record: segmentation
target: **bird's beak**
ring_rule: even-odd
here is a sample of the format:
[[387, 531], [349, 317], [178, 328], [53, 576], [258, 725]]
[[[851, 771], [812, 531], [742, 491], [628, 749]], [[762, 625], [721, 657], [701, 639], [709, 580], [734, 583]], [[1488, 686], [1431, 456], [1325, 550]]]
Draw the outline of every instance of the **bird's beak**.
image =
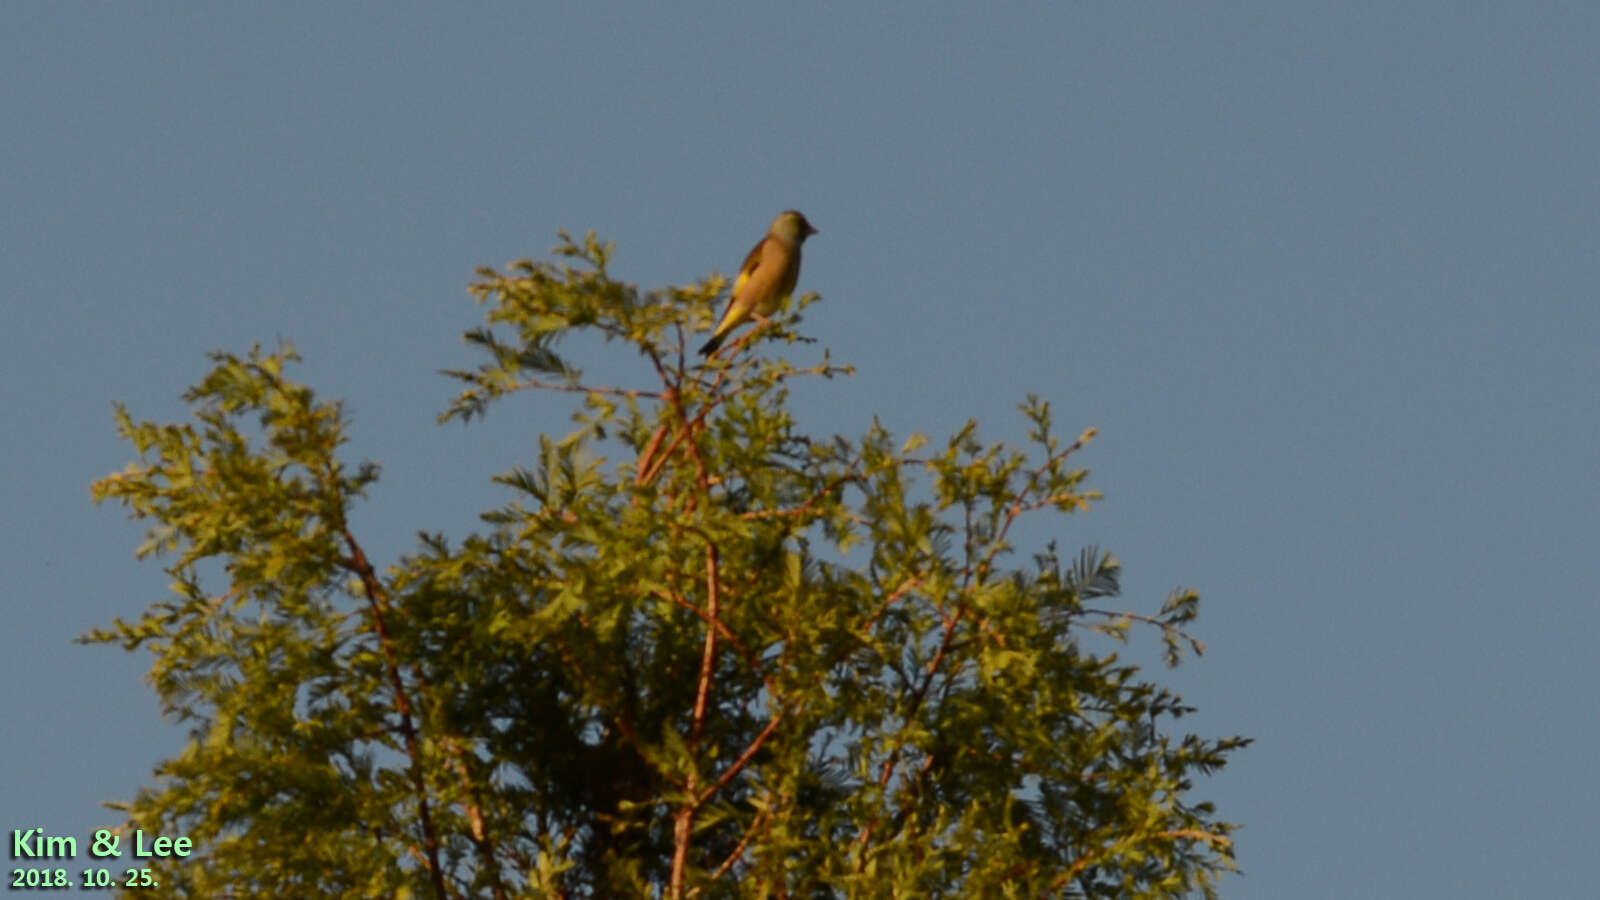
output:
[[809, 236], [818, 234], [819, 230], [812, 226], [808, 222], [806, 229], [806, 235]]

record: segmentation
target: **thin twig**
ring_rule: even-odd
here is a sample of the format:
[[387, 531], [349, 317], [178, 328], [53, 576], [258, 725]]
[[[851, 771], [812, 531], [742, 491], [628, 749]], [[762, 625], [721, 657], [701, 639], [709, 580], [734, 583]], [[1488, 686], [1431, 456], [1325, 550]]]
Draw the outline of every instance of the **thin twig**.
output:
[[384, 618], [384, 612], [388, 604], [387, 594], [363, 549], [347, 528], [342, 533], [350, 555], [341, 561], [344, 567], [358, 575], [367, 596], [376, 634], [383, 652], [408, 759], [408, 773], [418, 797], [420, 823], [424, 834], [425, 861], [436, 898], [443, 900], [449, 896], [440, 862], [438, 840], [434, 830], [427, 792], [426, 778], [423, 771], [417, 730], [412, 717], [411, 706]]
[[[710, 875], [710, 880], [717, 880], [729, 871], [740, 859], [751, 841], [762, 827], [769, 814], [770, 809], [761, 809], [754, 818], [741, 839], [726, 858]], [[700, 895], [703, 891], [703, 887], [697, 887], [688, 895], [692, 898]]]
[[976, 576], [980, 583], [987, 574], [995, 557], [1004, 543], [1010, 527], [1023, 512], [1043, 507], [1058, 498], [1054, 496], [1030, 503], [1027, 499], [1038, 486], [1040, 476], [1054, 464], [1061, 461], [1084, 446], [1085, 437], [1081, 437], [1057, 453], [1049, 456], [1045, 462], [1031, 472], [1027, 483], [1007, 509], [1005, 519], [983, 559], [976, 568]]
[[674, 594], [659, 590], [652, 592], [654, 596], [664, 599], [692, 612], [703, 621], [715, 628], [744, 658], [745, 662], [762, 680], [769, 693], [776, 694], [776, 689], [759, 658], [754, 655], [720, 619], [713, 619], [705, 610]]
[[[950, 649], [955, 631], [966, 610], [965, 604], [959, 604], [953, 617], [947, 619], [942, 640], [935, 654], [926, 666], [924, 677], [912, 695], [909, 707], [904, 715], [900, 731], [902, 735], [908, 728], [921, 706], [944, 658]], [[900, 759], [905, 744], [901, 744], [893, 749], [881, 768], [879, 780], [880, 787], [886, 788]], [[876, 817], [863, 830], [855, 842], [861, 847], [861, 854], [857, 862], [857, 872], [863, 871], [866, 863], [866, 846], [877, 825]]]
[[911, 591], [923, 586], [923, 582], [919, 577], [913, 576], [905, 581], [891, 592], [876, 612], [862, 623], [859, 630], [864, 633], [870, 630], [875, 623], [889, 608], [903, 596]]
[[809, 512], [819, 501], [847, 483], [864, 481], [863, 475], [852, 472], [834, 479], [797, 507], [750, 511], [742, 514], [742, 518], [749, 520], [795, 517], [801, 516]]
[[1088, 867], [1117, 852], [1139, 844], [1158, 839], [1169, 840], [1189, 839], [1206, 843], [1215, 848], [1224, 850], [1232, 845], [1231, 838], [1198, 829], [1174, 829], [1141, 836], [1135, 835], [1080, 857], [1061, 875], [1051, 884], [1050, 891], [1057, 891]]
[[466, 754], [459, 742], [452, 737], [447, 737], [444, 742], [447, 751], [452, 755], [465, 799], [463, 803], [469, 827], [469, 837], [477, 850], [481, 861], [482, 873], [490, 879], [491, 893], [494, 900], [506, 900], [507, 894], [501, 880], [494, 839], [488, 833], [479, 798], [479, 792], [472, 780]]
[[634, 399], [642, 397], [649, 398], [660, 398], [661, 392], [600, 386], [589, 386], [578, 384], [565, 384], [543, 381], [536, 379], [520, 380], [504, 389], [506, 393], [510, 393], [523, 390], [536, 389], [575, 393], [598, 394]]
[[785, 715], [780, 711], [772, 717], [767, 725], [718, 779], [715, 783], [708, 788], [696, 798], [696, 806], [702, 805], [737, 776], [775, 731]]

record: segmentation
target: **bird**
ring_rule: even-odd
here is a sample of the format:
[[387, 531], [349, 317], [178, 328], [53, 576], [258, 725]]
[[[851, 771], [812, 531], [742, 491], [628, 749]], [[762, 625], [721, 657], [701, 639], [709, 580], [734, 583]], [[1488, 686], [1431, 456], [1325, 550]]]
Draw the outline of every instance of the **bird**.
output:
[[791, 209], [781, 213], [774, 219], [767, 235], [754, 246], [746, 258], [734, 283], [727, 308], [711, 337], [698, 352], [707, 358], [716, 351], [733, 330], [754, 316], [764, 321], [792, 294], [798, 279], [801, 262], [801, 246], [807, 237], [819, 233], [800, 212]]

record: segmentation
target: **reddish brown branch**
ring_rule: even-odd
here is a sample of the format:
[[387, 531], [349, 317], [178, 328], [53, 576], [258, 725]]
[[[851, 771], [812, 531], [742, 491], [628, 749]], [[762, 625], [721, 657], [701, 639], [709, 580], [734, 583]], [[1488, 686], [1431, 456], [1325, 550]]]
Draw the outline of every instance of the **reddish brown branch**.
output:
[[[756, 815], [740, 840], [729, 854], [710, 875], [711, 880], [719, 879], [729, 871], [740, 859], [751, 841], [762, 829], [770, 813], [770, 809], [761, 809]], [[692, 899], [702, 893], [702, 888], [697, 888], [689, 894]]]
[[489, 878], [493, 900], [506, 900], [507, 894], [499, 875], [495, 842], [487, 829], [478, 790], [473, 780], [465, 751], [454, 738], [445, 738], [445, 748], [453, 758], [464, 799], [462, 804], [467, 817], [470, 838], [478, 854], [483, 873]]
[[862, 481], [864, 476], [852, 473], [834, 479], [798, 507], [750, 511], [741, 516], [748, 520], [757, 520], [771, 518], [785, 518], [802, 516], [811, 511], [820, 500], [847, 483]]
[[[700, 803], [697, 765], [694, 758], [703, 731], [715, 663], [718, 613], [719, 609], [718, 550], [715, 543], [708, 543], [706, 556], [707, 574], [707, 599], [706, 616], [710, 623], [706, 630], [701, 663], [687, 744], [691, 765], [686, 775], [686, 800], [674, 816], [674, 851], [672, 860], [668, 896], [674, 900], [681, 900], [694, 815]], [[701, 474], [703, 484], [704, 470], [702, 463]]]
[[[674, 407], [679, 421], [687, 423], [675, 431], [673, 438], [665, 451], [651, 457], [652, 464], [646, 471], [641, 463], [641, 472], [636, 473], [636, 485], [652, 482], [680, 444], [703, 426], [705, 420], [709, 414], [722, 400], [716, 399], [708, 403], [691, 419], [683, 405], [681, 394], [673, 389], [662, 396]], [[699, 466], [699, 479], [702, 489], [709, 488], [704, 463], [699, 454], [698, 446], [691, 442], [693, 453]], [[652, 438], [651, 445], [647, 450], [657, 449], [667, 423], [663, 423]], [[719, 373], [708, 390], [712, 395], [725, 377], [725, 373]]]
[[662, 422], [657, 428], [643, 451], [640, 455], [635, 476], [635, 486], [641, 486], [652, 480], [658, 470], [656, 463], [656, 455], [659, 450], [661, 442], [667, 431], [668, 426], [666, 422]]
[[[901, 727], [902, 733], [908, 728], [924, 702], [941, 665], [952, 645], [956, 630], [966, 611], [966, 605], [962, 603], [957, 606], [955, 614], [945, 618], [944, 633], [939, 647], [925, 667], [925, 675], [911, 696], [908, 708], [904, 715]], [[901, 757], [904, 744], [894, 747], [880, 769], [879, 786], [886, 788]], [[873, 821], [866, 826], [855, 842], [861, 847], [861, 855], [857, 862], [857, 872], [862, 871], [866, 862], [866, 846], [876, 828], [877, 821]]]
[[718, 622], [720, 595], [718, 580], [718, 550], [716, 544], [708, 544], [707, 549], [707, 595], [706, 620], [714, 626], [708, 627], [705, 638], [697, 688], [697, 694], [692, 714], [689, 743], [692, 748], [698, 741], [703, 730], [715, 661], [717, 629], [714, 625]]
[[718, 779], [716, 783], [712, 785], [696, 798], [696, 806], [701, 805], [734, 779], [755, 755], [774, 732], [783, 719], [783, 713], [780, 712], [773, 717], [762, 731]]
[[[984, 557], [974, 569], [979, 584], [986, 577], [994, 559], [1003, 545], [1010, 528], [1016, 519], [1024, 512], [1040, 508], [1058, 499], [1056, 495], [1029, 502], [1029, 498], [1039, 486], [1040, 477], [1054, 464], [1061, 461], [1084, 446], [1086, 439], [1093, 436], [1092, 430], [1059, 452], [1048, 457], [1045, 462], [1031, 473], [1027, 483], [1006, 511], [1004, 521]], [[968, 529], [970, 535], [970, 523]]]
[[350, 553], [349, 557], [342, 561], [345, 567], [357, 574], [362, 583], [385, 662], [408, 759], [408, 774], [418, 797], [419, 819], [423, 832], [426, 857], [425, 863], [437, 899], [444, 900], [449, 894], [440, 862], [438, 841], [432, 821], [425, 774], [422, 767], [418, 733], [413, 720], [411, 705], [384, 617], [388, 603], [387, 594], [362, 548], [346, 528], [342, 534]]
[[703, 609], [676, 595], [663, 591], [657, 591], [653, 594], [692, 612], [703, 621], [717, 630], [724, 640], [728, 641], [743, 658], [747, 666], [761, 678], [764, 685], [770, 693], [776, 694], [776, 689], [759, 658], [754, 655], [720, 619], [714, 619]]
[[877, 611], [862, 623], [859, 630], [864, 633], [870, 630], [879, 618], [896, 602], [907, 593], [923, 585], [921, 578], [913, 577], [905, 581], [893, 591], [889, 595]]

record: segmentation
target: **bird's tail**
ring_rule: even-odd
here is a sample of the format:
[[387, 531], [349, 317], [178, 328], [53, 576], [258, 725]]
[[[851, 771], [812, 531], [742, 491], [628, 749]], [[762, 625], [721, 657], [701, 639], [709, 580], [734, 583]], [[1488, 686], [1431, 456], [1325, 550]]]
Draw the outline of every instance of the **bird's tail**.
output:
[[726, 335], [725, 333], [719, 333], [712, 336], [698, 351], [699, 355], [708, 357], [718, 349], [722, 344]]

